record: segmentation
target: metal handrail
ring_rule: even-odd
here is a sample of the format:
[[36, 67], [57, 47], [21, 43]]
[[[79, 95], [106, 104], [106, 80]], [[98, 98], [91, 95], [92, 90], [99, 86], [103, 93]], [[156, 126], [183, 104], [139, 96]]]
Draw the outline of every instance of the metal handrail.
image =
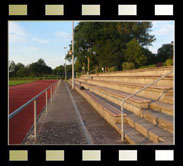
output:
[[[121, 140], [124, 141], [124, 132], [123, 132], [124, 130], [123, 125], [124, 127], [123, 121], [124, 123], [124, 113], [123, 115], [124, 109], [124, 103], [130, 98], [136, 95], [144, 90], [149, 87], [153, 85], [167, 76], [172, 73], [173, 73], [173, 70], [171, 71], [167, 73], [166, 73], [162, 76], [156, 80], [140, 89], [134, 93], [123, 99], [120, 99], [116, 97], [110, 95], [106, 93], [100, 92], [98, 90], [98, 92], [106, 95], [116, 99], [119, 101], [122, 101], [121, 108]], [[97, 91], [96, 89], [90, 87], [87, 89], [91, 90], [89, 89], [93, 89]]]
[[[97, 69], [95, 69], [89, 72], [87, 72], [87, 76], [88, 75], [94, 71]], [[102, 67], [98, 67], [97, 70], [101, 68], [104, 68]]]
[[124, 121], [124, 112], [123, 114], [124, 110], [124, 105], [125, 101], [141, 92], [147, 88], [153, 85], [167, 76], [172, 73], [173, 73], [173, 70], [171, 71], [167, 73], [166, 73], [158, 79], [151, 83], [145, 86], [144, 87], [133, 94], [132, 94], [124, 99], [122, 100], [121, 109], [121, 141], [124, 141], [124, 123], [123, 125]]
[[8, 120], [10, 120], [16, 115], [21, 112], [21, 111], [31, 103], [34, 101], [34, 134], [36, 138], [36, 128], [37, 112], [37, 98], [45, 92], [46, 92], [46, 114], [47, 112], [47, 99], [48, 95], [47, 93], [48, 89], [52, 88], [51, 89], [51, 100], [52, 102], [53, 92], [52, 86], [53, 87], [55, 91], [60, 83], [60, 80], [52, 84], [47, 88], [34, 97], [23, 105], [11, 113], [8, 118], [10, 119]]
[[13, 118], [14, 116], [20, 112], [27, 106], [40, 96], [42, 94], [55, 84], [57, 83], [54, 83], [52, 84], [47, 88], [37, 95], [30, 100], [26, 103], [17, 109], [9, 115], [9, 120]]

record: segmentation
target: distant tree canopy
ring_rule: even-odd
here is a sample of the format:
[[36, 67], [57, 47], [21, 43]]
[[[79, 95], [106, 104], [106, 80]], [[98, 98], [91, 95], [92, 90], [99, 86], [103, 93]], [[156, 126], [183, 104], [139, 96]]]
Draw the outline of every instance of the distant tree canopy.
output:
[[12, 77], [18, 77], [16, 76], [20, 77], [33, 76], [42, 76], [46, 74], [52, 74], [52, 71], [51, 67], [47, 66], [43, 59], [39, 59], [38, 61], [29, 65], [25, 66], [21, 63], [14, 64], [16, 63], [13, 61], [10, 62], [9, 69], [9, 76]]
[[31, 75], [34, 76], [42, 76], [46, 74], [52, 74], [52, 70], [50, 66], [49, 68], [44, 61], [43, 59], [39, 59], [38, 62], [37, 62], [30, 64], [29, 68], [30, 70]]
[[172, 59], [173, 57], [173, 45], [171, 44], [163, 44], [161, 48], [158, 49], [157, 54], [157, 61], [159, 62], [163, 62], [167, 59]]
[[[134, 62], [135, 64], [140, 65], [145, 63], [149, 60], [146, 56], [143, 51], [145, 46], [149, 46], [155, 39], [155, 37], [149, 33], [153, 24], [149, 22], [131, 22], [127, 23], [121, 22], [80, 22], [75, 28], [74, 32], [75, 32], [74, 36], [75, 46], [75, 60], [77, 65], [76, 69], [79, 71], [82, 67], [90, 71], [97, 67], [110, 67], [115, 66], [119, 71], [121, 68], [121, 64], [126, 61]], [[66, 55], [65, 59], [71, 62], [71, 55]], [[69, 48], [72, 49], [72, 43]], [[134, 52], [138, 51], [138, 55]], [[131, 54], [129, 58], [129, 53]]]
[[[65, 66], [63, 65], [58, 66], [52, 70], [52, 68], [48, 66], [47, 65], [43, 59], [40, 59], [36, 62], [34, 62], [26, 66], [21, 63], [14, 64], [16, 63], [13, 61], [9, 62], [9, 77], [42, 77], [46, 75], [55, 75], [63, 77], [61, 78], [65, 77]], [[66, 65], [67, 78], [71, 77], [72, 71], [72, 65]]]

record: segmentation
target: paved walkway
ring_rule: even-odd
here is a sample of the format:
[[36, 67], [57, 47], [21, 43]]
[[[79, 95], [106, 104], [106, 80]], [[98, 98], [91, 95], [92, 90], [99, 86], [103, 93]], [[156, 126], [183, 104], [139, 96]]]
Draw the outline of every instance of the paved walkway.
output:
[[63, 81], [62, 81], [55, 94], [53, 98], [53, 102], [49, 105], [47, 115], [44, 111], [40, 117], [37, 128], [38, 135], [36, 141], [31, 138], [32, 131], [24, 141], [24, 144], [120, 144], [120, 135], [100, 116], [90, 105], [87, 101], [74, 90], [71, 89], [70, 85]]

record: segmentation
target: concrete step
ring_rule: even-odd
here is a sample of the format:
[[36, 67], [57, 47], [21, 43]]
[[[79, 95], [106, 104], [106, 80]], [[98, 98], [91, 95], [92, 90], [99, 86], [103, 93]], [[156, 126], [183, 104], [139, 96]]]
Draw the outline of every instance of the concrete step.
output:
[[162, 102], [169, 104], [173, 104], [174, 99], [173, 95], [170, 95], [166, 94], [159, 100]]
[[[131, 127], [126, 123], [124, 125], [124, 139], [130, 144], [136, 145], [149, 144], [149, 145], [153, 144], [155, 144], [151, 141], [146, 137], [141, 134], [133, 128]], [[116, 124], [116, 126], [118, 130], [118, 131], [121, 135], [121, 124]]]
[[143, 135], [149, 139], [153, 142], [156, 143], [163, 142], [169, 144], [167, 143], [172, 143], [173, 145], [173, 134], [161, 128], [156, 125], [152, 124], [148, 121], [142, 118], [140, 118], [132, 113], [126, 110], [124, 110], [124, 114], [126, 114], [127, 123], [133, 128], [135, 129]]
[[[169, 72], [173, 70], [173, 66], [167, 66], [165, 67], [156, 67], [148, 68], [140, 69], [128, 70], [120, 71], [112, 72], [102, 73], [94, 74], [90, 74], [90, 76], [153, 76], [151, 75], [156, 76], [162, 76], [164, 74]], [[84, 75], [81, 77], [85, 77], [88, 75]], [[171, 75], [173, 75], [172, 73]]]
[[[93, 85], [89, 83], [82, 83], [80, 84], [80, 83], [76, 81], [76, 84], [81, 85], [93, 92], [95, 92], [95, 93], [104, 97], [111, 96], [111, 99], [116, 99], [116, 102], [120, 104], [121, 104], [121, 101], [127, 97], [131, 95], [131, 94], [117, 90], [112, 89], [96, 85]], [[133, 96], [135, 97], [131, 97], [127, 102], [129, 102], [129, 103], [134, 105], [135, 106], [142, 108], [148, 108], [149, 106], [149, 104], [152, 100], [137, 96]]]
[[159, 101], [155, 101], [151, 103], [150, 104], [150, 108], [157, 111], [164, 113], [168, 115], [173, 116], [173, 104], [164, 103]]
[[[173, 141], [172, 135], [173, 129], [173, 118], [170, 116], [162, 114], [164, 113], [159, 113], [152, 110], [142, 110], [141, 114], [140, 116], [135, 115], [134, 112], [129, 112], [131, 111], [124, 110], [124, 121], [126, 122], [132, 127], [138, 131], [149, 139], [155, 143], [163, 141], [168, 143], [172, 141]], [[104, 103], [108, 103], [114, 107], [120, 110], [120, 107], [117, 105], [109, 101], [108, 101], [100, 96], [97, 97], [104, 101]], [[120, 121], [121, 123], [121, 118]]]
[[[76, 79], [76, 82], [83, 84], [85, 83], [89, 83], [93, 85], [96, 85], [112, 89], [117, 90], [128, 93], [132, 94], [141, 89], [145, 86], [144, 84], [130, 83], [124, 82], [110, 81], [94, 80], [90, 80]], [[146, 89], [138, 94], [136, 95], [139, 96], [155, 100], [159, 99], [163, 92], [167, 91], [167, 89], [171, 89], [173, 87], [167, 86], [157, 86], [154, 85]]]
[[[132, 83], [146, 84], [146, 85], [151, 83], [158, 79], [160, 77], [158, 76], [90, 76], [89, 78], [95, 80], [114, 81], [116, 81]], [[173, 88], [173, 76], [168, 76], [156, 83], [156, 85], [163, 86], [172, 86]], [[88, 79], [88, 78], [84, 78], [87, 79]]]
[[160, 112], [157, 112], [153, 110], [142, 110], [142, 112], [141, 117], [160, 127], [172, 133], [173, 133], [173, 117]]
[[[80, 90], [80, 87], [77, 85], [75, 85], [75, 90], [86, 99], [97, 112], [110, 124], [111, 124], [114, 128], [116, 123], [120, 123], [120, 121], [121, 113], [119, 109], [112, 107], [113, 106], [109, 104], [104, 102], [104, 101], [99, 98], [90, 92], [86, 90]], [[70, 82], [69, 82], [70, 84], [72, 83]]]
[[[148, 109], [148, 108], [145, 104], [147, 103], [149, 107], [149, 105], [150, 101], [140, 97], [132, 97], [130, 102], [128, 101], [124, 104], [124, 108], [132, 112], [136, 115], [145, 119], [156, 125], [157, 125], [170, 132], [173, 133], [173, 117], [162, 112], [158, 112], [153, 110]], [[92, 92], [97, 95], [101, 97], [112, 105], [113, 103], [119, 106], [118, 110], [119, 109], [120, 109], [122, 99], [123, 99], [128, 96], [127, 94], [119, 91], [113, 90], [107, 88], [103, 88], [98, 86], [88, 85], [86, 88], [90, 87], [90, 92]], [[142, 103], [138, 105], [134, 102], [142, 102]], [[125, 95], [122, 97], [117, 95], [121, 95]], [[114, 93], [109, 93], [112, 91]], [[119, 100], [119, 99], [121, 99], [120, 103]], [[94, 89], [96, 88], [97, 90]], [[142, 109], [145, 108], [147, 109]]]
[[[146, 137], [150, 140], [156, 144], [160, 144], [158, 143], [165, 144], [173, 144], [173, 134], [161, 128], [154, 124], [153, 124], [147, 120], [140, 117], [129, 111], [125, 110], [124, 111], [124, 122], [128, 123], [129, 126], [138, 132], [145, 137]], [[120, 124], [121, 117], [119, 116], [121, 115], [119, 106], [113, 103], [107, 102], [106, 99], [102, 98], [101, 96], [97, 97], [96, 94], [92, 94], [91, 92], [84, 90], [79, 90], [79, 85], [76, 89], [80, 94], [84, 94], [83, 97], [85, 97], [90, 104], [103, 116], [105, 120], [109, 122], [117, 131], [119, 131], [119, 127], [117, 130], [116, 125], [116, 124]], [[148, 142], [144, 142], [144, 144], [149, 144]], [[147, 118], [149, 116], [145, 114], [144, 114]], [[133, 132], [130, 134], [132, 135], [135, 133]], [[128, 139], [130, 143], [130, 138], [128, 138]], [[141, 140], [140, 136], [139, 139], [140, 140]], [[131, 142], [132, 143], [133, 143], [132, 139]], [[133, 142], [137, 142], [139, 141], [135, 141]], [[116, 114], [116, 116], [113, 115]], [[117, 118], [117, 119], [114, 118], [118, 117]], [[160, 121], [159, 118], [158, 121]], [[113, 113], [108, 113], [111, 112]], [[96, 104], [97, 102], [97, 106]]]
[[[131, 112], [141, 118], [145, 118], [143, 119], [147, 120], [152, 123], [172, 133], [173, 133], [173, 116], [167, 115], [161, 112], [158, 112], [154, 110], [146, 109], [129, 109], [131, 110], [124, 108], [127, 110]], [[117, 104], [112, 101], [111, 101], [107, 98], [104, 97], [106, 96], [101, 96], [95, 93], [93, 94], [102, 100], [106, 103], [108, 103], [114, 107], [120, 110], [121, 108], [121, 103], [119, 104]]]

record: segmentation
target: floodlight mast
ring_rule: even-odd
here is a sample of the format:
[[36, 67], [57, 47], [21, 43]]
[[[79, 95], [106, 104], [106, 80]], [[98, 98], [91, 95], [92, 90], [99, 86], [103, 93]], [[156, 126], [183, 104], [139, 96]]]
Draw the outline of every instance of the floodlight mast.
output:
[[[67, 80], [67, 76], [66, 67], [66, 59], [64, 64], [65, 70], [65, 80]], [[66, 55], [66, 51], [67, 47], [64, 47], [65, 51], [65, 57]]]
[[72, 89], [74, 89], [74, 21], [72, 21]]

